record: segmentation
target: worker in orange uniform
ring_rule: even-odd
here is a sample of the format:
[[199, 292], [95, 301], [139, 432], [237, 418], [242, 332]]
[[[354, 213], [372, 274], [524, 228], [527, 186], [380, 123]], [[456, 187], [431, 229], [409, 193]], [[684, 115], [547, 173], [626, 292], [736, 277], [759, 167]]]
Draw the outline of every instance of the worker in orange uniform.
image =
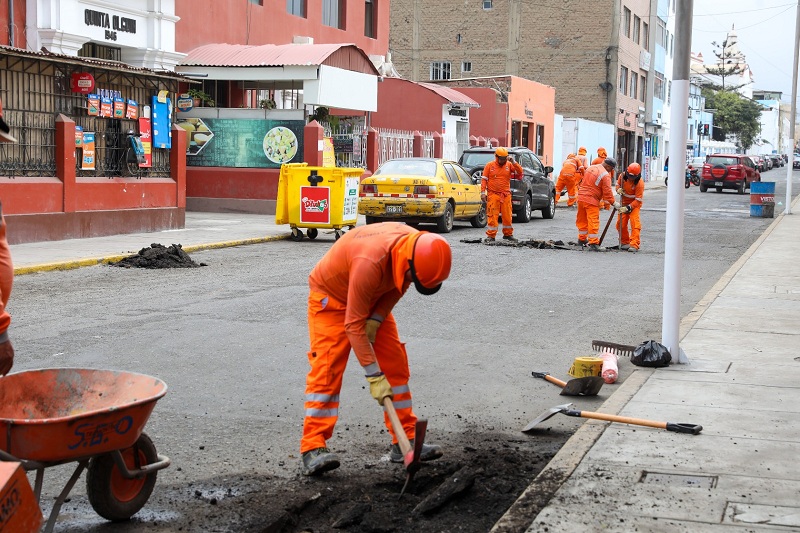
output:
[[[373, 397], [382, 406], [385, 398], [393, 399], [395, 409], [412, 445], [417, 418], [412, 409], [412, 397], [409, 385], [409, 369], [407, 355], [391, 311], [413, 282], [418, 292], [427, 295], [434, 294], [449, 275], [451, 264], [450, 244], [440, 235], [419, 231], [401, 223], [387, 222], [358, 227], [345, 233], [320, 260], [309, 275], [308, 319], [310, 339], [309, 361], [311, 368], [306, 378], [305, 415], [300, 449], [303, 474], [312, 476], [337, 468], [340, 464], [338, 456], [326, 447], [326, 441], [331, 437], [338, 417], [339, 395], [351, 347], [364, 371]], [[403, 463], [403, 457], [388, 415], [383, 416], [393, 442], [390, 452], [390, 461]], [[420, 460], [426, 461], [442, 457], [441, 446], [423, 443]]]
[[597, 151], [597, 157], [593, 160], [591, 164], [593, 165], [598, 164], [602, 164], [604, 160], [608, 157], [606, 149], [603, 147], [599, 147]]
[[638, 253], [640, 246], [640, 234], [641, 230], [640, 209], [643, 203], [644, 182], [641, 178], [641, 164], [633, 162], [629, 165], [626, 171], [619, 175], [617, 183], [617, 193], [621, 195], [621, 202], [622, 206], [619, 211], [620, 215], [617, 222], [617, 228], [620, 233], [620, 249]]
[[578, 229], [578, 242], [594, 251], [599, 251], [599, 213], [601, 206], [604, 202], [609, 204], [618, 210], [621, 206], [615, 199], [611, 179], [611, 173], [616, 166], [616, 161], [612, 158], [607, 158], [601, 165], [591, 165], [586, 171], [579, 188], [578, 197], [578, 209], [576, 219], [576, 225]]
[[512, 201], [510, 185], [510, 179], [522, 179], [523, 169], [517, 162], [508, 160], [508, 152], [506, 148], [500, 147], [495, 150], [495, 160], [486, 164], [483, 173], [481, 183], [481, 198], [486, 201], [486, 210], [488, 219], [487, 234], [487, 241], [495, 241], [498, 229], [498, 215], [502, 215], [503, 230], [503, 239], [517, 243], [517, 239], [513, 236], [512, 215]]
[[[0, 204], [0, 376], [4, 376], [11, 370], [14, 360], [14, 349], [8, 335], [8, 329], [11, 321], [11, 317], [6, 308], [13, 285], [13, 266], [6, 236], [6, 224], [2, 212], [2, 204]], [[18, 142], [10, 133], [10, 128], [3, 118], [2, 103], [0, 101], [0, 142], [14, 143]]]
[[583, 174], [578, 170], [581, 168], [580, 162], [577, 160], [576, 155], [571, 153], [567, 157], [563, 164], [555, 186], [556, 193], [555, 202], [557, 205], [562, 194], [566, 192], [568, 196], [567, 206], [571, 207], [576, 204], [577, 198], [578, 184]]
[[576, 156], [583, 170], [580, 172], [584, 172], [590, 165], [590, 163], [587, 154], [587, 150], [585, 147], [581, 146], [578, 151], [578, 155]]

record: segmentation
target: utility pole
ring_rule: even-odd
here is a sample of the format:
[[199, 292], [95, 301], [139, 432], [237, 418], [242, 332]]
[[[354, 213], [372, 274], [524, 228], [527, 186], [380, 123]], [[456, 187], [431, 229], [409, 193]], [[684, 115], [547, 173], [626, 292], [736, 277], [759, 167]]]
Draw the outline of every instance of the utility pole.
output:
[[800, 53], [800, 0], [798, 0], [796, 19], [795, 41], [792, 86], [792, 95], [790, 117], [790, 125], [789, 134], [791, 146], [788, 159], [787, 172], [786, 198], [784, 214], [791, 215], [792, 189], [792, 182], [794, 161], [795, 143], [795, 127], [797, 106], [798, 72], [798, 60]]
[[688, 359], [679, 344], [681, 281], [683, 245], [686, 158], [684, 137], [688, 127], [688, 118], [687, 114], [690, 83], [691, 41], [693, 12], [693, 0], [677, 0], [675, 24], [675, 53], [673, 67], [672, 104], [670, 118], [670, 133], [676, 136], [676, 140], [670, 143], [669, 153], [670, 161], [668, 172], [669, 181], [668, 190], [666, 220], [662, 328], [662, 344], [668, 348], [672, 357], [672, 363], [688, 363]]

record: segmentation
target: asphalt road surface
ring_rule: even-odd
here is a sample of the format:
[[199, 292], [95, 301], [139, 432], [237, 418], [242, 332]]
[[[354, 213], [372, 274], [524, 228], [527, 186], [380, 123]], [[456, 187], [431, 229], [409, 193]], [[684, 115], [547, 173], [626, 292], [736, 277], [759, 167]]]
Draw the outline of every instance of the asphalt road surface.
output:
[[[218, 522], [219, 502], [245, 494], [266, 479], [281, 487], [278, 501], [310, 483], [297, 475], [308, 345], [305, 309], [308, 272], [335, 240], [325, 231], [314, 241], [284, 241], [194, 253], [191, 258], [209, 266], [195, 269], [147, 270], [101, 266], [17, 277], [9, 308], [13, 316], [11, 334], [17, 353], [15, 370], [55, 367], [110, 368], [144, 373], [162, 378], [170, 387], [145, 428], [160, 452], [171, 457], [174, 465], [160, 473], [154, 496], [135, 521], [114, 531], [229, 530]], [[647, 190], [642, 215], [642, 248], [638, 254], [611, 251], [603, 253], [504, 247], [462, 242], [483, 237], [483, 231], [461, 223], [447, 236], [454, 253], [452, 274], [438, 295], [423, 297], [411, 289], [395, 309], [401, 336], [408, 343], [415, 411], [429, 419], [428, 441], [444, 443], [447, 451], [462, 450], [464, 443], [499, 438], [528, 453], [539, 448], [549, 458], [583, 420], [557, 416], [544, 423], [551, 430], [543, 437], [528, 437], [519, 430], [544, 410], [565, 401], [557, 387], [531, 377], [531, 371], [547, 371], [563, 379], [575, 357], [592, 355], [592, 339], [629, 344], [660, 338], [667, 189]], [[681, 313], [685, 316], [773, 220], [749, 217], [749, 194], [706, 192], [693, 187], [686, 191]], [[329, 445], [343, 456], [343, 465], [331, 477], [386, 464], [389, 442], [378, 407], [371, 398], [355, 360], [347, 369], [341, 396], [340, 421]], [[559, 207], [553, 220], [543, 220], [538, 213], [530, 223], [514, 225], [519, 239], [576, 240], [575, 210]], [[63, 510], [57, 531], [105, 531], [105, 521], [92, 512], [80, 482]], [[46, 511], [73, 467], [63, 465], [46, 471], [43, 507]], [[618, 386], [606, 384], [596, 398], [579, 398], [582, 409], [595, 410]], [[783, 203], [785, 168], [764, 173], [764, 180], [777, 180], [776, 198]], [[620, 360], [620, 383], [631, 373], [631, 363]], [[603, 245], [618, 244], [613, 223]], [[601, 212], [601, 229], [609, 213]]]

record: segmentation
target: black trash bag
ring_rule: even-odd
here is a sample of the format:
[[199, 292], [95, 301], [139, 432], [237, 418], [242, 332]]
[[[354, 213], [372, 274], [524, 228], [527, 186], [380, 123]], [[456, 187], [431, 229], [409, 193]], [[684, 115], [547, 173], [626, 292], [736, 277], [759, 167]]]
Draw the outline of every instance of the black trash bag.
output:
[[634, 365], [645, 367], [662, 367], [669, 366], [671, 359], [671, 354], [665, 346], [653, 340], [649, 340], [643, 342], [637, 346], [633, 354], [630, 359]]

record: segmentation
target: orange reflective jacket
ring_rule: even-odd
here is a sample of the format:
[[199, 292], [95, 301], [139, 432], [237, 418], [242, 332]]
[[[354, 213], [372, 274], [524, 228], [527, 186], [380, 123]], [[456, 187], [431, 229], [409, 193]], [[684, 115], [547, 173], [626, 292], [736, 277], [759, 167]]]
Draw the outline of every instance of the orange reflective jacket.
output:
[[617, 188], [623, 188], [621, 205], [629, 205], [633, 208], [641, 207], [643, 203], [644, 181], [641, 177], [638, 181], [628, 177], [626, 172], [622, 172], [619, 177], [617, 183]]
[[521, 166], [515, 162], [506, 161], [505, 165], [500, 165], [494, 160], [486, 164], [483, 173], [484, 178], [481, 182], [481, 192], [498, 193], [510, 193], [510, 179], [522, 179], [523, 170]]
[[574, 158], [569, 158], [564, 161], [562, 168], [559, 174], [559, 179], [575, 180], [581, 176], [578, 173], [579, 162]]
[[614, 192], [611, 186], [611, 176], [602, 165], [592, 165], [586, 171], [579, 188], [578, 201], [583, 202], [589, 205], [598, 206], [602, 200], [611, 204], [615, 203]]
[[324, 294], [346, 305], [344, 328], [350, 343], [362, 367], [376, 362], [374, 351], [366, 335], [366, 320], [373, 316], [382, 320], [387, 316], [408, 288], [410, 282], [405, 277], [416, 240], [422, 233], [402, 223], [389, 222], [357, 227], [345, 233], [320, 260], [309, 275], [309, 286], [312, 291]]
[[4, 342], [9, 339], [5, 336], [11, 320], [10, 314], [6, 311], [6, 306], [9, 299], [13, 283], [13, 267], [10, 250], [6, 238], [6, 224], [2, 214], [2, 206], [0, 206], [0, 342]]

